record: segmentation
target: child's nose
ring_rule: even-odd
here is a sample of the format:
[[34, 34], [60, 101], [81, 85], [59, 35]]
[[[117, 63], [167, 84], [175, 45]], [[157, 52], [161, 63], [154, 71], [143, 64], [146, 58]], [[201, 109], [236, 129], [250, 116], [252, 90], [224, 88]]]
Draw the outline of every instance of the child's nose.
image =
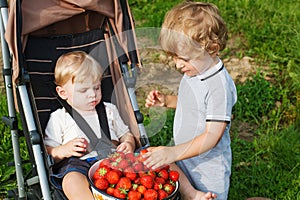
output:
[[182, 60], [178, 59], [174, 58], [174, 61], [177, 69], [180, 69], [184, 67], [184, 64], [180, 61]]
[[95, 97], [96, 96], [96, 92], [94, 90], [90, 90], [88, 94], [88, 97], [91, 98]]
[[179, 69], [183, 68], [184, 66], [184, 64], [180, 62], [176, 62], [175, 65], [176, 63], [176, 68]]

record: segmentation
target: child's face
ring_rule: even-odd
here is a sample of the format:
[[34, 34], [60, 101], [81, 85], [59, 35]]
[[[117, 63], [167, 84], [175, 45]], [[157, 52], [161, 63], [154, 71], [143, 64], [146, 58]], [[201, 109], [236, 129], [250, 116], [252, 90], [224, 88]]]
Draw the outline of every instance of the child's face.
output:
[[72, 83], [70, 79], [66, 84], [61, 87], [62, 90], [61, 95], [59, 91], [58, 90], [58, 94], [70, 104], [70, 105], [78, 110], [86, 112], [90, 111], [94, 111], [96, 106], [100, 101], [102, 97], [100, 81], [93, 82], [92, 80], [87, 80], [81, 83], [82, 82], [76, 82]]
[[190, 58], [190, 56], [186, 56], [180, 55], [174, 56], [174, 61], [176, 65], [176, 68], [181, 70], [181, 72], [188, 76], [195, 76], [200, 74], [204, 72], [217, 63], [216, 57], [214, 57], [210, 56], [207, 52], [200, 57], [198, 58]]

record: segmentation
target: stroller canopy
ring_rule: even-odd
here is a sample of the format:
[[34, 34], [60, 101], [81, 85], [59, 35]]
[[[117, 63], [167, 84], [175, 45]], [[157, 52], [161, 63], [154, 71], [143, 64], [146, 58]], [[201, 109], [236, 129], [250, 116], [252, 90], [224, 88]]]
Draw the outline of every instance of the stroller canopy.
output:
[[[22, 17], [22, 26], [21, 39], [23, 43], [23, 48], [26, 44], [26, 36], [38, 30], [40, 30], [46, 27], [70, 18], [74, 16], [79, 15], [88, 11], [93, 11], [99, 14], [96, 21], [101, 22], [107, 17], [113, 26], [114, 31], [118, 35], [117, 39], [120, 40], [119, 42], [125, 50], [128, 53], [126, 45], [127, 43], [126, 38], [122, 37], [123, 27], [123, 15], [120, 3], [116, 0], [44, 0], [40, 1], [32, 0], [22, 1], [21, 7]], [[17, 16], [17, 5], [16, 0], [11, 0], [9, 3], [10, 10], [5, 36], [6, 40], [13, 55], [14, 62], [13, 67], [13, 76], [15, 80], [18, 75], [19, 71], [17, 64], [16, 65], [18, 59], [16, 39], [17, 28], [18, 24], [16, 14]], [[60, 26], [59, 29], [60, 33], [68, 32], [70, 27]], [[89, 19], [90, 15], [85, 15], [86, 25], [87, 30], [89, 23], [93, 23], [91, 19]], [[75, 23], [73, 27], [79, 26], [79, 23]], [[127, 14], [131, 16], [131, 12]], [[100, 27], [103, 24], [99, 23]]]

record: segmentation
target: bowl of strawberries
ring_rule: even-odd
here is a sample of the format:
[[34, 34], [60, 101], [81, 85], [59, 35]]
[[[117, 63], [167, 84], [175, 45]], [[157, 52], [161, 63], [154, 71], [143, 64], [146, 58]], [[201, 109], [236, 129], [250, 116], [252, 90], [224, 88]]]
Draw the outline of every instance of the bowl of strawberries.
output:
[[98, 161], [91, 166], [88, 173], [88, 177], [95, 200], [117, 200], [121, 199], [136, 200], [160, 200], [164, 199], [168, 200], [172, 200], [177, 198], [179, 194], [179, 174], [176, 170], [171, 170], [169, 166], [164, 167], [156, 170], [151, 170], [144, 165], [141, 153], [129, 153], [125, 154], [121, 152], [116, 152], [103, 159]]

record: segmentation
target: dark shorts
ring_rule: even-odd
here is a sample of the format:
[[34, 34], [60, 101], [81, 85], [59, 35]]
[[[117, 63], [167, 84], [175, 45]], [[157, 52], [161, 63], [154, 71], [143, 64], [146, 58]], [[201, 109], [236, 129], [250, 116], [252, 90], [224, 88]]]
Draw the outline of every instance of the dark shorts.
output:
[[97, 161], [97, 159], [93, 159], [81, 160], [77, 157], [71, 157], [61, 161], [53, 166], [50, 174], [50, 178], [52, 183], [56, 188], [61, 189], [62, 189], [62, 181], [65, 175], [70, 172], [77, 172], [81, 173], [86, 176], [87, 176], [89, 168]]

